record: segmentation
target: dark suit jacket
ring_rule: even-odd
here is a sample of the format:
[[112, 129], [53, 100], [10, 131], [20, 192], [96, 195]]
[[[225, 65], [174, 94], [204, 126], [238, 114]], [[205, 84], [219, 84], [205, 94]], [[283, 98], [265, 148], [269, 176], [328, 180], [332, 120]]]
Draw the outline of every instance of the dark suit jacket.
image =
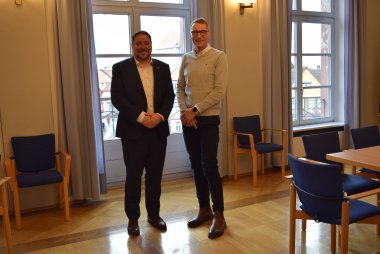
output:
[[[146, 127], [136, 121], [142, 111], [147, 112], [147, 102], [142, 82], [139, 75], [135, 59], [132, 57], [113, 65], [112, 73], [111, 94], [111, 100], [113, 105], [118, 109], [119, 113], [116, 131], [116, 136], [125, 139], [136, 139], [143, 135]], [[162, 138], [166, 138], [170, 134], [168, 122], [168, 118], [173, 106], [175, 96], [172, 83], [169, 65], [159, 60], [153, 59], [154, 87], [154, 107], [155, 113], [159, 113], [166, 119], [155, 127]]]

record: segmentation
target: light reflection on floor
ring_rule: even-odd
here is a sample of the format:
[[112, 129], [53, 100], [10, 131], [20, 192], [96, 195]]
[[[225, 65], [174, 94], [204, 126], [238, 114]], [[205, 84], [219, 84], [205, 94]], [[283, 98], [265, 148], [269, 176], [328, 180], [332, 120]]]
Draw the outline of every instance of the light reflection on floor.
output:
[[136, 237], [132, 236], [129, 236], [126, 231], [113, 233], [109, 235], [109, 254], [130, 253], [153, 253], [150, 246], [161, 246], [162, 250], [156, 250], [155, 253], [189, 253], [188, 250], [190, 243], [190, 233], [191, 233], [187, 227], [186, 221], [175, 221], [173, 222], [167, 222], [168, 230], [165, 232], [161, 232], [151, 226], [145, 222], [139, 223], [141, 235]]

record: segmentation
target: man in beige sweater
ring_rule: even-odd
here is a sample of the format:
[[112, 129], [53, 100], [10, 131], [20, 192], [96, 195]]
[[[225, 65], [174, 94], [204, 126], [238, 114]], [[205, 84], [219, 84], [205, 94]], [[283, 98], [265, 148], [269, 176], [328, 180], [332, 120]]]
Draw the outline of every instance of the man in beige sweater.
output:
[[[183, 127], [183, 132], [186, 148], [189, 154], [192, 169], [193, 169], [197, 196], [200, 209], [197, 216], [188, 221], [188, 227], [196, 227], [201, 225], [208, 220], [213, 219], [208, 235], [211, 240], [222, 235], [226, 227], [226, 224], [223, 213], [224, 209], [223, 188], [218, 169], [217, 153], [218, 149], [221, 100], [223, 99], [226, 91], [228, 67], [226, 53], [211, 47], [209, 44], [209, 33], [207, 21], [202, 18], [193, 21], [191, 25], [192, 40], [194, 45], [194, 50], [185, 54], [182, 59], [177, 86], [177, 95], [178, 101], [181, 111], [181, 119]], [[210, 193], [212, 201], [212, 210], [210, 204]]]

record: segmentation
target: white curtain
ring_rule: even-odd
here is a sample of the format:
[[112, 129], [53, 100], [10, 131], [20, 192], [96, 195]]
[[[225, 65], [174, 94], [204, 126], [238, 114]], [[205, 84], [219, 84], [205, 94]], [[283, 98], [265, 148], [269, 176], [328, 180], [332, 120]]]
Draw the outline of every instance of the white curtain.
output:
[[365, 1], [359, 0], [347, 0], [345, 3], [345, 9], [344, 18], [345, 28], [344, 32], [345, 36], [344, 53], [344, 89], [345, 101], [344, 108], [345, 122], [344, 143], [344, 149], [351, 147], [350, 129], [360, 127], [360, 93], [360, 85], [363, 84], [363, 75], [362, 75], [364, 67], [364, 22], [365, 18], [363, 14], [364, 13]]
[[205, 18], [208, 22], [211, 33], [210, 43], [212, 47], [216, 48], [223, 51], [225, 50], [225, 41], [224, 36], [225, 38], [224, 30], [225, 32], [224, 17], [224, 6], [223, 1], [219, 0], [193, 0], [197, 3], [194, 5], [198, 7], [198, 11], [194, 13], [199, 15], [195, 18], [200, 17]]
[[101, 128], [99, 96], [97, 86], [97, 79], [95, 49], [92, 38], [93, 37], [92, 20], [92, 5], [91, 0], [55, 0], [56, 14], [56, 37], [57, 63], [59, 114], [59, 137], [60, 143], [65, 145], [72, 156], [71, 173], [71, 184], [72, 198], [76, 200], [87, 199], [98, 200], [100, 195], [100, 184], [99, 174], [104, 176], [104, 157]]
[[[269, 0], [265, 1], [258, 1], [258, 8], [261, 25], [262, 64], [263, 96], [263, 108], [262, 125], [267, 128], [286, 129], [288, 134], [287, 140], [289, 152], [291, 151], [292, 129], [290, 68], [290, 26], [291, 22], [290, 17], [290, 0]], [[266, 167], [279, 166], [281, 163], [280, 156], [276, 153], [265, 156], [271, 156], [272, 160], [265, 159], [267, 163]], [[271, 136], [269, 142], [281, 143], [281, 136]]]

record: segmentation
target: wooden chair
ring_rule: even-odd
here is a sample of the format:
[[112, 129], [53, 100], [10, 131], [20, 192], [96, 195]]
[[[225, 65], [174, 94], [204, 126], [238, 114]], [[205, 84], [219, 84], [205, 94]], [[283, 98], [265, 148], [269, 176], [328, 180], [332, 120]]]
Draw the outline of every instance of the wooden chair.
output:
[[8, 253], [13, 253], [13, 248], [11, 230], [9, 217], [8, 210], [8, 205], [6, 184], [10, 179], [9, 177], [5, 177], [1, 179], [0, 180], [0, 184], [1, 202], [2, 206], [0, 206], [0, 214], [3, 218], [4, 230], [6, 241]]
[[[338, 165], [342, 170], [342, 174], [343, 190], [349, 195], [366, 191], [373, 189], [380, 188], [380, 182], [369, 178], [357, 175], [351, 174], [345, 174], [343, 171], [343, 164], [327, 160], [326, 158], [326, 154], [340, 152], [341, 152], [338, 132], [334, 131], [335, 132], [328, 132], [316, 134], [306, 135], [302, 136], [304, 146], [307, 159]], [[380, 202], [380, 196], [379, 199]]]
[[[259, 115], [251, 115], [253, 116], [237, 117], [233, 117], [234, 130], [233, 134], [234, 136], [234, 175], [235, 181], [238, 177], [238, 155], [244, 153], [250, 153], [252, 158], [253, 172], [253, 185], [257, 185], [257, 164], [258, 155], [261, 155], [261, 173], [264, 174], [264, 153], [281, 152], [281, 180], [283, 180], [285, 176], [285, 160], [286, 138], [286, 130], [281, 130], [269, 128], [261, 128], [260, 118]], [[282, 138], [282, 144], [268, 143], [265, 142], [266, 135], [275, 133], [274, 132], [280, 133]]]
[[[355, 149], [357, 149], [375, 146], [379, 146], [380, 142], [379, 129], [377, 125], [373, 125], [375, 126], [370, 126], [352, 129], [351, 130], [351, 134], [353, 142]], [[352, 172], [353, 170], [353, 174], [356, 174], [372, 178], [376, 178], [380, 179], [380, 172], [369, 169], [363, 168], [359, 169], [359, 172], [356, 171], [356, 167], [353, 167]]]
[[[297, 219], [308, 220], [330, 224], [331, 228], [330, 237], [331, 237], [330, 248], [333, 254], [336, 250], [336, 226], [338, 226], [339, 232], [339, 239], [340, 253], [344, 254], [348, 253], [349, 225], [353, 223], [360, 223], [380, 225], [380, 208], [371, 204], [358, 200], [361, 198], [380, 193], [380, 188], [348, 196], [344, 194], [341, 173], [341, 168], [337, 164], [311, 163], [304, 160], [300, 160], [288, 154], [288, 160], [293, 176], [293, 181], [290, 187], [290, 214], [289, 237], [289, 253], [295, 253], [295, 228]], [[296, 206], [296, 193], [298, 196], [301, 204], [298, 210]]]
[[[70, 221], [68, 189], [70, 173], [71, 156], [65, 151], [55, 153], [55, 138], [54, 134], [46, 134], [45, 135], [16, 137], [12, 137], [11, 140], [14, 156], [5, 161], [7, 173], [10, 178], [10, 184], [13, 195], [15, 212], [16, 228], [21, 229], [21, 223], [19, 197], [19, 188], [23, 188], [49, 184], [57, 184], [60, 202], [59, 205], [61, 209], [64, 208], [65, 214], [65, 221]], [[64, 161], [64, 171], [61, 170], [61, 157]]]

